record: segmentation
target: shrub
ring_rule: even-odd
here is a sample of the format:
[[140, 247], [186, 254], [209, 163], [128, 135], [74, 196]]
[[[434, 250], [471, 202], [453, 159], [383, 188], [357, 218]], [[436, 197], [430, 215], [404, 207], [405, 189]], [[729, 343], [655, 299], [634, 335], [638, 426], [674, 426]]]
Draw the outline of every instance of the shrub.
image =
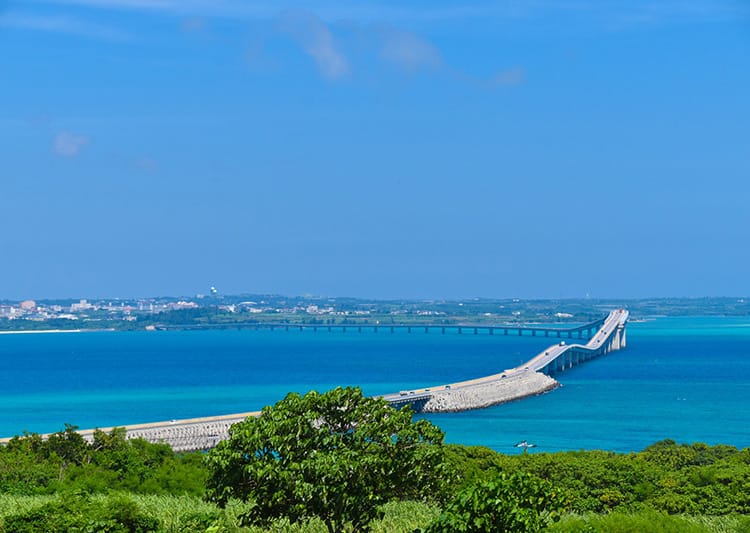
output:
[[549, 523], [558, 519], [563, 506], [562, 498], [552, 488], [548, 483], [526, 474], [517, 473], [511, 475], [503, 474], [494, 480], [476, 483], [469, 486], [459, 493], [442, 514], [427, 529], [427, 533], [460, 533], [539, 532]]
[[105, 533], [145, 533], [158, 530], [160, 525], [159, 520], [145, 513], [132, 501], [124, 497], [109, 498], [104, 501], [93, 501], [87, 497], [74, 495], [63, 497], [27, 511], [5, 517], [3, 521], [4, 530], [16, 533], [66, 533], [75, 531]]

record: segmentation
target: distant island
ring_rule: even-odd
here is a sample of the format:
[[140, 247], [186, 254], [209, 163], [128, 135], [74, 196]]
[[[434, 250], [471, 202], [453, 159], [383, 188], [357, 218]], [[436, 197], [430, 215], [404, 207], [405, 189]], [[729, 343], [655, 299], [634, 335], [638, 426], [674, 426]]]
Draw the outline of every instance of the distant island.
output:
[[750, 316], [750, 297], [618, 299], [505, 299], [473, 298], [457, 300], [380, 300], [340, 297], [294, 296], [249, 294], [233, 295], [210, 294], [206, 295], [121, 299], [35, 300], [13, 301], [0, 299], [0, 331], [85, 330], [117, 330], [250, 327], [271, 324], [304, 325], [418, 325], [580, 323], [597, 319], [613, 308], [626, 307], [630, 310], [632, 322], [662, 316]]

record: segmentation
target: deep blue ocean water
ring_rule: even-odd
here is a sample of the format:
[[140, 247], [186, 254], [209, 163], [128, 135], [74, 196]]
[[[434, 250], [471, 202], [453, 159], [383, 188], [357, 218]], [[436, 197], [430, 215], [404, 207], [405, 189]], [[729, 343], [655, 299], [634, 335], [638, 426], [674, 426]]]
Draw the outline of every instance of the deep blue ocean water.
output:
[[[382, 394], [410, 388], [429, 386], [495, 373], [530, 358], [556, 339], [447, 333], [362, 332], [220, 330], [173, 332], [105, 332], [50, 334], [0, 335], [0, 436], [10, 436], [24, 431], [47, 432], [61, 429], [66, 422], [87, 428], [252, 411], [281, 398], [289, 391], [325, 390], [338, 385], [360, 385], [366, 394]], [[544, 395], [483, 410], [427, 416], [446, 431], [447, 442], [489, 446], [503, 452], [515, 453], [514, 443], [525, 438], [543, 451], [595, 448], [618, 451], [639, 450], [660, 439], [669, 438], [682, 442], [700, 441], [750, 447], [750, 318], [664, 318], [628, 325], [628, 348], [557, 375], [563, 387]]]

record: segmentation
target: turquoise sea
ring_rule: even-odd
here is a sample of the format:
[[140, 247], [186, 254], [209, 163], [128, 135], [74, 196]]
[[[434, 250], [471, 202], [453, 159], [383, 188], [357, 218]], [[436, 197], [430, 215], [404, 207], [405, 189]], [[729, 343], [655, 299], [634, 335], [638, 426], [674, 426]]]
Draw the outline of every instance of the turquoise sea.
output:
[[[215, 331], [111, 332], [0, 335], [0, 436], [10, 436], [24, 431], [45, 432], [60, 430], [66, 422], [87, 428], [252, 411], [281, 398], [289, 391], [324, 390], [339, 385], [358, 385], [371, 395], [450, 382], [495, 373], [529, 359], [554, 340], [541, 337], [497, 336], [449, 333], [361, 332], [219, 330]], [[514, 442], [526, 439], [545, 451], [597, 448], [625, 452], [642, 448], [666, 437], [682, 442], [726, 443], [740, 447], [750, 447], [750, 318], [695, 318], [661, 318], [628, 324], [628, 347], [558, 375], [563, 387], [544, 395], [479, 411], [428, 416], [446, 432], [446, 441], [491, 447], [499, 451], [515, 453]]]

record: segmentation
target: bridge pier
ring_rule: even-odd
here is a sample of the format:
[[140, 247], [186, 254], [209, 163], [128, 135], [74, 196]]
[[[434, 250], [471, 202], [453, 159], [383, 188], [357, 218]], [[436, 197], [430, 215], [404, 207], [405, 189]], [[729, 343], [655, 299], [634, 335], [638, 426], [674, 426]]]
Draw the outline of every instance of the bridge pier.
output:
[[[527, 368], [549, 375], [565, 371], [604, 354], [624, 348], [626, 344], [626, 325], [628, 314], [625, 310], [612, 311], [606, 319], [568, 330], [550, 330], [527, 328], [533, 335], [544, 330], [546, 336], [551, 336], [548, 331], [555, 331], [559, 337], [566, 333], [569, 338], [573, 338], [575, 332], [578, 338], [589, 337], [587, 344], [572, 342], [568, 344], [562, 342], [557, 346], [553, 346], [557, 351], [556, 357], [546, 362], [543, 367], [529, 365]], [[549, 349], [530, 361], [534, 362], [540, 357], [549, 355]], [[593, 341], [598, 335], [600, 342]]]
[[620, 324], [617, 328], [615, 333], [616, 341], [616, 349], [620, 349], [624, 348], [626, 343], [625, 336], [625, 330], [624, 326]]
[[477, 335], [478, 333], [478, 328], [474, 328], [474, 334]]
[[494, 335], [494, 328], [490, 327], [489, 330], [489, 335]]

